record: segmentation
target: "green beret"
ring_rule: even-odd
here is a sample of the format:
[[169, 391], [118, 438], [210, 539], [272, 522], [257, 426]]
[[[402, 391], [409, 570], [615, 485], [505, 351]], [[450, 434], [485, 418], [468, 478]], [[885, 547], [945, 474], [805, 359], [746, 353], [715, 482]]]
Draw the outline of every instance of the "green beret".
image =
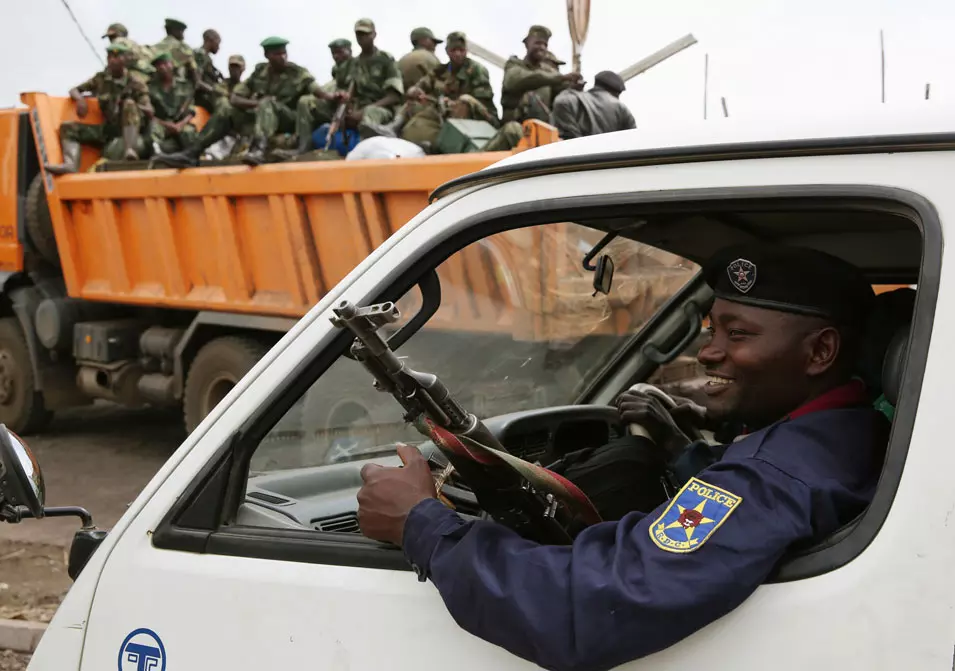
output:
[[370, 19], [366, 18], [362, 18], [357, 21], [354, 26], [354, 32], [359, 33], [371, 33], [376, 31], [374, 22]]
[[120, 43], [110, 43], [106, 48], [107, 53], [122, 54], [130, 53], [130, 48], [124, 44]]
[[172, 55], [168, 52], [161, 52], [154, 55], [150, 62], [153, 64], [156, 64], [163, 61], [173, 61]]
[[448, 34], [446, 42], [447, 42], [447, 48], [463, 47], [467, 48], [467, 39], [464, 32], [456, 31]]
[[410, 37], [412, 43], [416, 43], [417, 40], [424, 38], [429, 38], [433, 40], [437, 43], [441, 43], [444, 41], [437, 38], [429, 28], [425, 27], [419, 27], [412, 30]]
[[274, 49], [284, 48], [289, 42], [287, 39], [275, 36], [272, 36], [264, 39], [260, 44], [266, 51]]
[[549, 41], [552, 35], [551, 31], [547, 28], [540, 25], [532, 25], [529, 30], [526, 38], [525, 36], [525, 41], [533, 37], [544, 39]]
[[128, 37], [128, 30], [123, 24], [119, 23], [113, 23], [108, 26], [106, 33], [102, 36], [103, 38], [112, 37]]
[[173, 18], [167, 18], [165, 21], [165, 25], [166, 29], [181, 30], [187, 30], [187, 25], [181, 21]]
[[328, 44], [329, 49], [350, 49], [352, 46], [351, 40], [340, 38], [334, 40]]

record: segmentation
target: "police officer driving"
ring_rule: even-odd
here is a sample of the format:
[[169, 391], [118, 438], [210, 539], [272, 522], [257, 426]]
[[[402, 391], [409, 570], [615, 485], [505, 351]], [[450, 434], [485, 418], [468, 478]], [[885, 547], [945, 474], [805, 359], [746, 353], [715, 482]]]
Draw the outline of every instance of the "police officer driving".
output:
[[[420, 577], [434, 583], [454, 620], [467, 631], [548, 669], [607, 669], [667, 648], [736, 608], [765, 581], [784, 554], [795, 545], [821, 540], [861, 513], [874, 494], [888, 434], [888, 420], [873, 408], [871, 393], [855, 375], [856, 356], [874, 293], [860, 271], [839, 259], [813, 250], [759, 243], [722, 249], [703, 265], [704, 278], [716, 295], [709, 316], [709, 337], [697, 356], [706, 373], [704, 413], [695, 408], [679, 418], [649, 393], [624, 393], [617, 404], [624, 424], [641, 424], [667, 458], [676, 495], [648, 514], [636, 512], [585, 528], [568, 547], [536, 544], [496, 522], [466, 520], [438, 501], [429, 465], [417, 449], [400, 446], [403, 469], [368, 465], [361, 470], [364, 486], [358, 494], [360, 527], [367, 537], [400, 545]], [[714, 445], [686, 436], [689, 423], [739, 423], [746, 428], [726, 445]]]

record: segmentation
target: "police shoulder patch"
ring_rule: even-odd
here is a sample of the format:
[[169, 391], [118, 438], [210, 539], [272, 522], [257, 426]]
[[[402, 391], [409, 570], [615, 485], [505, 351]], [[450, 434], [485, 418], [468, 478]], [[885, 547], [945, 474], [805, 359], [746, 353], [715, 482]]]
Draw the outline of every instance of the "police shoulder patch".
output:
[[677, 553], [688, 553], [699, 549], [729, 517], [742, 501], [742, 497], [704, 482], [696, 478], [691, 478], [670, 502], [660, 517], [655, 520], [649, 530], [650, 537], [657, 546], [665, 551]]

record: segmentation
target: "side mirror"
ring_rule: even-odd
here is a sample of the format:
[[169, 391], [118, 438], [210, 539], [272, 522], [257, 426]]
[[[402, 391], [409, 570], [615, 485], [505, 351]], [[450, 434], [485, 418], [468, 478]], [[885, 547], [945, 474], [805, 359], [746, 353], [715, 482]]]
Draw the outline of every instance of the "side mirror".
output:
[[593, 282], [594, 296], [600, 293], [607, 295], [611, 290], [615, 266], [612, 258], [608, 255], [604, 254], [599, 257], [595, 266]]
[[7, 507], [25, 507], [33, 518], [39, 519], [44, 516], [45, 488], [42, 473], [36, 460], [24, 442], [4, 425], [0, 423], [0, 512]]

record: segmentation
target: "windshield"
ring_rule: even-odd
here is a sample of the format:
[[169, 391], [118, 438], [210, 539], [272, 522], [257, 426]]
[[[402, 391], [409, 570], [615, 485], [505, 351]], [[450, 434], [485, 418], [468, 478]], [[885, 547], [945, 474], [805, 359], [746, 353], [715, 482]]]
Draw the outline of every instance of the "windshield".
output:
[[[620, 236], [602, 250], [612, 258], [616, 267], [610, 294], [593, 294], [593, 272], [583, 269], [582, 259], [606, 233], [573, 223], [553, 223], [512, 230], [486, 237], [458, 251], [436, 268], [441, 284], [441, 304], [435, 315], [396, 352], [414, 370], [437, 374], [463, 406], [482, 419], [507, 413], [573, 403], [583, 385], [699, 270], [696, 264], [659, 249]], [[374, 390], [369, 372], [355, 361], [341, 357], [269, 434], [253, 460], [255, 470], [333, 463], [393, 450], [395, 441], [420, 442], [421, 437], [404, 423], [401, 408], [391, 396]], [[404, 321], [414, 316], [422, 305], [420, 290], [415, 288], [397, 302]]]

